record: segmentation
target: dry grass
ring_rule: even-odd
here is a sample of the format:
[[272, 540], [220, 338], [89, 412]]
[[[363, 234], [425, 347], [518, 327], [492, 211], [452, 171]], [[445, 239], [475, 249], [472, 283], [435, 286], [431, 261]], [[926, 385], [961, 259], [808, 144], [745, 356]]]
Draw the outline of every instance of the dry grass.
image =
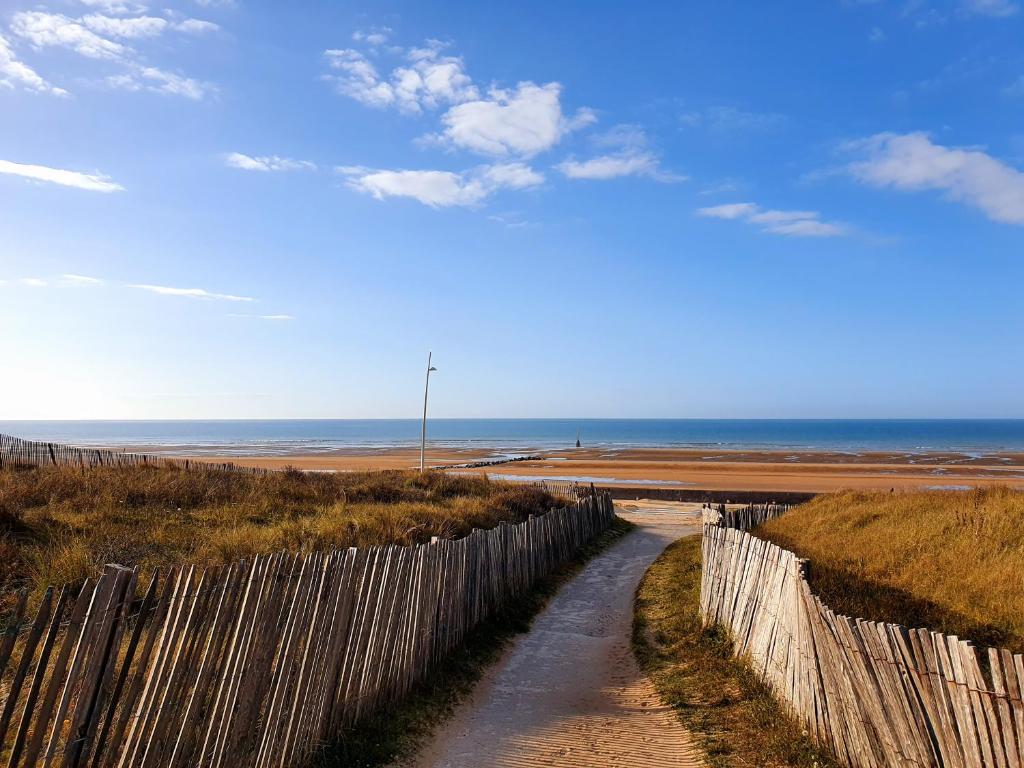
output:
[[753, 670], [732, 655], [732, 645], [725, 631], [718, 627], [703, 628], [699, 613], [701, 562], [700, 535], [683, 538], [668, 547], [646, 573], [635, 598], [634, 645], [639, 663], [666, 702], [670, 704], [707, 754], [709, 765], [715, 768], [741, 766], [827, 768], [838, 765], [828, 754], [815, 747], [793, 718], [789, 716]]
[[386, 543], [409, 544], [428, 541], [432, 536], [460, 537], [475, 527], [490, 528], [502, 521], [517, 522], [566, 503], [537, 487], [491, 482], [480, 476], [455, 476], [438, 472], [304, 473], [292, 470], [265, 474], [235, 473], [216, 470], [141, 467], [79, 469], [66, 466], [0, 470], [0, 590], [8, 600], [14, 587], [29, 586], [37, 596], [47, 584], [79, 583], [107, 562], [140, 566], [145, 574], [157, 567], [181, 563], [220, 564], [251, 555], [281, 550], [302, 551]]
[[961, 492], [843, 493], [823, 495], [760, 527], [754, 532], [810, 560], [810, 585], [833, 610], [852, 616], [928, 628], [974, 641], [979, 646], [1003, 647], [1024, 653], [1024, 492], [998, 487]]

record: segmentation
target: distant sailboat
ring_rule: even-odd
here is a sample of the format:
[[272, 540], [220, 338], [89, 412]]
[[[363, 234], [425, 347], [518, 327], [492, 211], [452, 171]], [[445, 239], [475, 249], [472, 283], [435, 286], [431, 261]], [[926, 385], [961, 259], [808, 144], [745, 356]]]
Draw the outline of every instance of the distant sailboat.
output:
[[576, 444], [576, 448], [581, 448], [580, 432], [578, 429], [577, 433]]

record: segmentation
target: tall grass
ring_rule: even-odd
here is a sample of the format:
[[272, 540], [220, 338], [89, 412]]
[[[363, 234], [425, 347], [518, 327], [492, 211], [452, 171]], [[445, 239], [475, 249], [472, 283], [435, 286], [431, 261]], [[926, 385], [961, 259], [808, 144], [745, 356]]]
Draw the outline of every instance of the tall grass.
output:
[[823, 495], [758, 528], [754, 533], [809, 559], [811, 588], [832, 608], [847, 615], [928, 628], [972, 640], [979, 646], [1007, 647], [1015, 652], [1024, 652], [1024, 493], [1003, 486], [962, 492], [846, 492]]
[[145, 575], [157, 567], [184, 563], [221, 564], [247, 556], [281, 550], [301, 551], [390, 543], [406, 545], [428, 541], [432, 536], [460, 537], [475, 527], [491, 528], [501, 521], [518, 522], [566, 502], [537, 487], [492, 482], [481, 476], [458, 476], [435, 472], [305, 473], [293, 470], [263, 474], [238, 473], [205, 468], [101, 467], [83, 470], [66, 466], [0, 470], [0, 600], [9, 600], [14, 587], [29, 586], [36, 595], [48, 584], [79, 583], [107, 562], [140, 567]]

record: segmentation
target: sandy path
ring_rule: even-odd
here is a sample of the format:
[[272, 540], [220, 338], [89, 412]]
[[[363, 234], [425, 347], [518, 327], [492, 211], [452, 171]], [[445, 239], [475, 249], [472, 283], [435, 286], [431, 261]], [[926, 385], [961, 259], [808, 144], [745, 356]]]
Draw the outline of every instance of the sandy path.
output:
[[642, 526], [593, 560], [553, 598], [527, 634], [520, 636], [418, 757], [415, 765], [424, 768], [533, 768], [537, 766], [647, 768], [699, 766], [703, 764], [695, 747], [670, 708], [661, 702], [648, 680], [641, 675], [631, 652], [632, 599], [640, 577], [665, 546], [678, 537], [696, 531], [695, 505], [653, 505], [622, 515]]

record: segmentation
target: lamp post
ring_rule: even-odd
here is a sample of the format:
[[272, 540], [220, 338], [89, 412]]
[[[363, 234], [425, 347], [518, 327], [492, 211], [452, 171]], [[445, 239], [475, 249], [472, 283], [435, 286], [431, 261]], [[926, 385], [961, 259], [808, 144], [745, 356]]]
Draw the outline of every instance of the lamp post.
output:
[[428, 362], [426, 374], [426, 379], [424, 395], [424, 400], [421, 436], [420, 464], [419, 468], [422, 473], [425, 467], [425, 447], [426, 427], [427, 403], [430, 373], [438, 370], [431, 365], [432, 352], [428, 352]]

